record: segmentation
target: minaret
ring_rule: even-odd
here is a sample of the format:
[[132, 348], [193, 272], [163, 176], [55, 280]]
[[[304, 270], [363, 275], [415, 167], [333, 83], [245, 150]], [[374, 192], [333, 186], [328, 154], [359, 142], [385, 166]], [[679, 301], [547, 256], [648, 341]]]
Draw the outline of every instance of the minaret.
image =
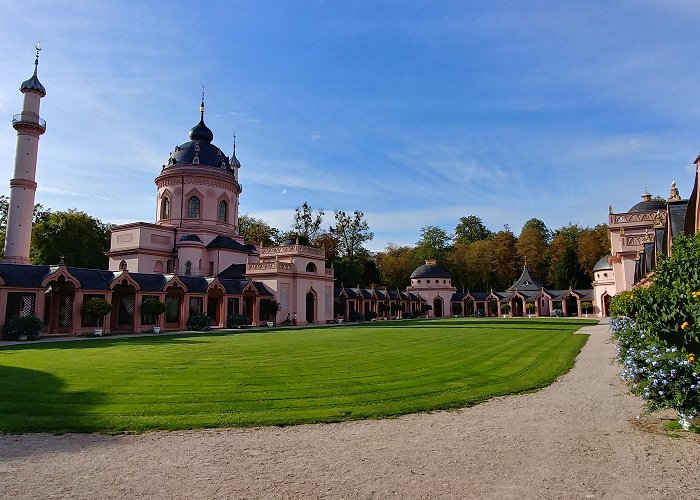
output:
[[39, 117], [40, 99], [46, 95], [45, 89], [38, 79], [37, 72], [40, 47], [38, 42], [36, 48], [35, 68], [32, 77], [21, 84], [20, 90], [24, 95], [22, 112], [13, 116], [12, 123], [17, 133], [17, 142], [14, 175], [10, 182], [10, 192], [9, 209], [3, 262], [19, 264], [29, 264], [30, 247], [35, 194], [37, 185], [35, 181], [39, 136], [46, 131], [46, 122]]

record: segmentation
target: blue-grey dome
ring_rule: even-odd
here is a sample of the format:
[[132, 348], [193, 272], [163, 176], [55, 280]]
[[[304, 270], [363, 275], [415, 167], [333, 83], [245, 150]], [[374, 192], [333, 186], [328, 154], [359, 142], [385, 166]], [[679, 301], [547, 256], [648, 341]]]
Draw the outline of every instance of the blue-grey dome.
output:
[[666, 205], [663, 201], [659, 200], [653, 200], [651, 194], [646, 191], [642, 195], [642, 201], [634, 205], [628, 212], [645, 212], [661, 210], [665, 210]]
[[613, 269], [612, 265], [610, 265], [608, 259], [611, 255], [607, 255], [600, 258], [593, 268], [593, 272], [605, 270], [609, 270]]
[[411, 279], [420, 278], [444, 278], [451, 279], [450, 273], [441, 266], [437, 265], [435, 261], [426, 261], [426, 264], [420, 266], [414, 270], [410, 277]]
[[228, 157], [217, 147], [208, 141], [198, 140], [193, 140], [176, 147], [170, 155], [167, 165], [169, 167], [183, 165], [198, 165], [203, 167], [218, 168], [225, 170], [230, 173], [233, 173]]
[[27, 80], [22, 83], [20, 87], [20, 92], [33, 91], [38, 92], [43, 98], [46, 94], [46, 90], [39, 80], [36, 71], [35, 71], [33, 75]]

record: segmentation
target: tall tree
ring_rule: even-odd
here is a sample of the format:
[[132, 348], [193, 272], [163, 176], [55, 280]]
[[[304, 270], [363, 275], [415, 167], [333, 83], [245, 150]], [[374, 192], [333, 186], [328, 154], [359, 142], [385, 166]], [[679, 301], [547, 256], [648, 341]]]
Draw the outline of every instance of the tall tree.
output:
[[298, 236], [303, 236], [307, 238], [309, 242], [314, 243], [317, 236], [320, 234], [323, 217], [326, 213], [322, 210], [315, 210], [305, 201], [301, 207], [296, 207], [292, 226], [292, 230], [296, 232]]
[[418, 260], [413, 262], [420, 265], [426, 260], [433, 259], [438, 261], [438, 263], [443, 263], [446, 252], [448, 250], [450, 241], [453, 238], [444, 230], [438, 226], [429, 225], [420, 229], [421, 239], [417, 242], [414, 254], [414, 258]]
[[578, 241], [577, 248], [577, 256], [585, 275], [592, 279], [592, 269], [600, 258], [610, 253], [610, 242], [607, 224], [600, 224], [592, 228], [587, 228], [581, 231]]
[[355, 211], [351, 216], [342, 211], [335, 211], [335, 226], [331, 228], [331, 233], [337, 237], [338, 241], [338, 252], [341, 258], [345, 258], [352, 264], [355, 260], [356, 255], [362, 248], [363, 243], [372, 240], [374, 235], [369, 229], [368, 223], [365, 219], [362, 211]]
[[540, 219], [531, 219], [525, 223], [517, 241], [517, 249], [520, 259], [527, 263], [528, 267], [532, 272], [535, 278], [543, 282], [547, 279], [547, 275], [549, 266], [549, 246], [548, 244], [551, 233]]
[[590, 286], [590, 278], [587, 277], [577, 258], [576, 254], [575, 247], [571, 246], [567, 246], [555, 265], [554, 270], [555, 281], [554, 284], [557, 289], [565, 289], [570, 287], [574, 289], [581, 288], [585, 288]]
[[406, 246], [396, 246], [391, 243], [389, 243], [384, 251], [377, 254], [375, 259], [381, 275], [381, 283], [391, 289], [400, 288], [402, 289], [409, 284], [410, 276], [415, 267], [413, 264], [413, 249]]
[[246, 241], [257, 245], [262, 242], [265, 245], [274, 245], [280, 243], [281, 236], [279, 230], [271, 226], [262, 219], [242, 214], [239, 218], [239, 234], [244, 237]]
[[456, 243], [468, 244], [487, 239], [492, 234], [490, 230], [485, 227], [481, 219], [475, 215], [468, 215], [470, 216], [460, 218], [455, 230], [454, 238]]
[[570, 247], [574, 249], [574, 254], [578, 244], [578, 239], [581, 229], [578, 225], [571, 223], [554, 231], [552, 240], [550, 246], [550, 265], [548, 277], [546, 281], [547, 286], [556, 286], [556, 281], [555, 270], [559, 261], [563, 256], [566, 249]]
[[336, 225], [330, 228], [330, 233], [337, 241], [337, 258], [335, 262], [336, 280], [347, 284], [366, 283], [366, 279], [371, 279], [373, 283], [379, 283], [380, 277], [373, 261], [371, 265], [367, 263], [372, 259], [370, 253], [363, 247], [363, 243], [372, 239], [373, 235], [362, 211], [355, 211], [351, 216], [343, 211], [335, 211], [335, 217]]
[[57, 264], [64, 256], [66, 263], [72, 266], [99, 269], [107, 268], [108, 259], [104, 253], [109, 250], [111, 225], [107, 224], [76, 209], [70, 209], [66, 211], [59, 211], [46, 214], [34, 224], [32, 232], [32, 245], [30, 257], [33, 264]]
[[522, 264], [517, 251], [517, 241], [513, 233], [507, 227], [494, 235], [492, 239], [493, 248], [492, 267], [495, 277], [494, 289], [504, 289], [510, 286], [517, 279], [521, 272], [522, 268]]

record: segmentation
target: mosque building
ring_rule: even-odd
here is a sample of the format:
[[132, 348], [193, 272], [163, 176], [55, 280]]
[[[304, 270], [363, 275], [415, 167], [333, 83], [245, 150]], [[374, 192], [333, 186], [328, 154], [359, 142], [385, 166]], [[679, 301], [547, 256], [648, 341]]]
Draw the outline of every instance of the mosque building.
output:
[[[326, 269], [324, 250], [289, 241], [279, 246], [265, 248], [246, 241], [238, 234], [238, 205], [242, 189], [239, 179], [240, 163], [234, 150], [230, 158], [213, 143], [214, 134], [204, 123], [204, 97], [200, 107], [200, 121], [189, 131], [189, 140], [174, 149], [156, 179], [157, 220], [153, 223], [139, 222], [115, 226], [112, 231], [108, 270], [77, 268], [63, 262], [52, 265], [31, 265], [29, 261], [39, 135], [46, 131], [46, 123], [39, 115], [40, 101], [47, 93], [38, 76], [39, 49], [38, 45], [33, 76], [19, 86], [24, 98], [23, 111], [12, 119], [17, 133], [17, 151], [10, 195], [5, 257], [0, 265], [0, 325], [12, 317], [35, 315], [42, 319], [47, 334], [86, 334], [95, 330], [95, 318], [81, 313], [81, 305], [91, 298], [104, 298], [113, 308], [105, 317], [104, 332], [148, 332], [155, 326], [168, 330], [184, 330], [190, 313], [209, 314], [213, 327], [226, 327], [234, 315], [242, 313], [253, 326], [294, 316], [299, 324], [323, 324], [333, 318], [333, 269]], [[156, 299], [167, 304], [166, 313], [156, 317], [140, 312], [143, 301]]]

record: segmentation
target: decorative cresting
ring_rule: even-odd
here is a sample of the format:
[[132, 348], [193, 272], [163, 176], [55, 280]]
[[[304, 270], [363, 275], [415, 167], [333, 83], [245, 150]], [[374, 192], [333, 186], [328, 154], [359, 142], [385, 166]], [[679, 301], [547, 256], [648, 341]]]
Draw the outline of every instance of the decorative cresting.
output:
[[259, 249], [261, 258], [267, 255], [282, 254], [286, 253], [305, 254], [316, 257], [325, 258], [325, 251], [321, 248], [312, 247], [303, 245], [298, 245], [292, 245], [269, 247], [263, 247]]
[[19, 264], [30, 264], [30, 252], [32, 221], [35, 196], [37, 185], [35, 181], [39, 138], [46, 130], [46, 122], [39, 116], [40, 106], [40, 100], [46, 95], [46, 91], [38, 78], [38, 67], [40, 46], [37, 41], [33, 75], [20, 85], [20, 90], [24, 96], [22, 112], [14, 116], [12, 120], [13, 127], [17, 132], [17, 141], [14, 174], [10, 182], [10, 195], [4, 254], [4, 262]]
[[[625, 224], [643, 222], [655, 222], [657, 216], [656, 209], [654, 211], [648, 212], [625, 213], [621, 214], [611, 214], [610, 216], [612, 224]], [[666, 219], [666, 212], [660, 212], [660, 217], [662, 224]]]

